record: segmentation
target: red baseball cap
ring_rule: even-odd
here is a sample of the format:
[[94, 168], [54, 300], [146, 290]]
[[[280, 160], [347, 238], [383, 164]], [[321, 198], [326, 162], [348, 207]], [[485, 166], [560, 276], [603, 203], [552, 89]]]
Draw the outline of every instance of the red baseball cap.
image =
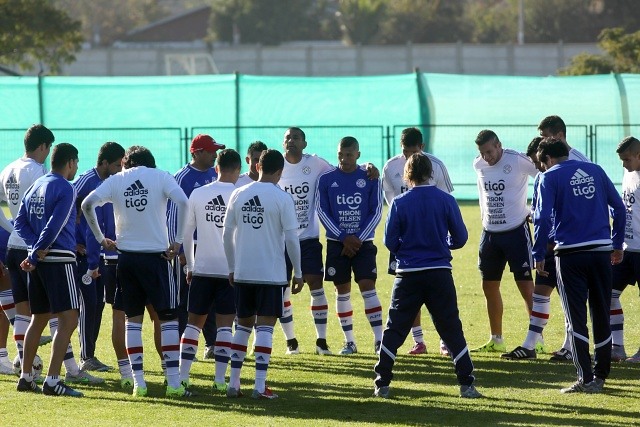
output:
[[194, 153], [198, 151], [204, 150], [215, 154], [217, 150], [225, 149], [225, 145], [219, 144], [210, 136], [205, 134], [197, 134], [192, 140], [190, 148], [190, 153]]

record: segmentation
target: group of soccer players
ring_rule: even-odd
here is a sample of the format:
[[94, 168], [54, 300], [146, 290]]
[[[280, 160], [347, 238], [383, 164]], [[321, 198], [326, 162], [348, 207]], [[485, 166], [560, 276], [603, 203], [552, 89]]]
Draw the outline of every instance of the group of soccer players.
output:
[[[359, 142], [351, 136], [339, 140], [337, 168], [318, 156], [305, 153], [307, 142], [304, 132], [295, 126], [286, 130], [281, 153], [257, 141], [250, 145], [245, 159], [250, 171], [241, 175], [242, 156], [206, 135], [196, 135], [190, 144], [191, 161], [173, 176], [156, 168], [152, 151], [139, 145], [126, 149], [112, 141], [101, 146], [96, 165], [72, 182], [78, 169], [78, 150], [68, 143], [53, 146], [54, 136], [44, 125], [34, 125], [25, 134], [25, 155], [2, 170], [0, 198], [8, 203], [13, 223], [0, 214], [0, 226], [10, 232], [5, 262], [10, 280], [0, 283], [0, 305], [12, 325], [22, 369], [17, 390], [52, 395], [83, 396], [68, 383], [99, 383], [104, 381], [88, 372], [111, 370], [94, 353], [105, 302], [113, 306], [112, 340], [123, 387], [139, 398], [148, 395], [143, 366], [142, 326], [145, 309], [153, 321], [155, 344], [165, 375], [167, 397], [193, 397], [189, 376], [202, 332], [205, 339], [204, 357], [215, 359], [214, 390], [231, 398], [241, 397], [240, 373], [249, 348], [255, 358], [255, 381], [251, 397], [261, 400], [279, 397], [266, 384], [275, 323], [279, 320], [287, 340], [287, 354], [299, 354], [290, 297], [309, 285], [311, 313], [316, 329], [315, 354], [332, 355], [327, 340], [328, 303], [322, 281], [332, 282], [336, 289], [336, 311], [345, 337], [339, 355], [358, 353], [352, 322], [351, 277], [356, 279], [373, 334], [373, 351], [378, 354], [374, 395], [387, 398], [397, 351], [410, 331], [415, 342], [409, 354], [426, 353], [420, 319], [420, 305], [426, 304], [440, 338], [440, 353], [453, 359], [462, 397], [481, 397], [474, 385], [473, 366], [462, 330], [451, 272], [451, 252], [467, 242], [467, 231], [452, 193], [453, 187], [444, 163], [425, 151], [420, 130], [408, 127], [401, 134], [402, 153], [385, 163], [380, 181], [376, 166], [359, 163]], [[525, 155], [503, 147], [495, 132], [484, 129], [475, 140], [480, 154], [475, 161], [483, 225], [479, 261], [491, 332], [489, 343], [471, 351], [500, 352], [505, 359], [531, 359], [544, 350], [542, 332], [549, 316], [551, 291], [557, 287], [562, 299], [568, 331], [562, 349], [554, 353], [552, 360], [575, 360], [579, 380], [564, 392], [600, 392], [612, 359], [640, 362], [640, 352], [626, 360], [622, 337], [623, 319], [619, 293], [640, 276], [640, 262], [635, 258], [640, 218], [633, 208], [640, 181], [640, 140], [627, 137], [617, 150], [626, 171], [623, 198], [612, 199], [606, 175], [566, 142], [566, 127], [558, 116], [545, 117]], [[612, 235], [609, 225], [572, 230], [587, 237], [567, 244], [564, 218], [572, 201], [560, 200], [554, 171], [574, 165], [570, 178], [575, 194], [600, 209], [615, 211]], [[508, 262], [530, 316], [529, 332], [522, 345], [508, 353], [502, 335], [502, 301], [499, 281]], [[396, 276], [386, 328], [383, 333], [383, 310], [376, 290], [377, 270], [374, 231], [382, 218], [383, 196], [390, 207], [383, 240], [390, 253], [388, 272]], [[54, 336], [48, 371], [40, 388], [30, 369], [46, 323]], [[592, 282], [576, 280], [583, 265], [593, 263], [573, 256], [612, 254], [613, 271]], [[610, 319], [594, 318], [596, 349], [595, 375], [590, 366], [584, 289], [592, 306], [610, 313]], [[76, 364], [69, 339], [79, 323], [81, 362]], [[536, 177], [533, 204], [527, 208], [528, 176]], [[0, 367], [10, 372], [7, 350], [0, 348]], [[326, 258], [323, 263], [319, 224], [326, 230]], [[553, 268], [566, 260], [570, 277]], [[533, 219], [537, 240], [533, 247], [529, 222]], [[43, 167], [51, 149], [51, 172]], [[64, 361], [66, 373], [64, 382], [59, 375]], [[535, 285], [530, 271], [537, 269]]]

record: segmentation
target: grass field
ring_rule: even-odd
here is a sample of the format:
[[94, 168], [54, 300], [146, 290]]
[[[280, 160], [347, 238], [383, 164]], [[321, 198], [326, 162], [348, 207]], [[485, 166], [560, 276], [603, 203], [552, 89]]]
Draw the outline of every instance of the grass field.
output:
[[[473, 355], [478, 388], [484, 395], [484, 399], [468, 400], [459, 398], [451, 360], [438, 355], [438, 339], [423, 309], [423, 324], [429, 355], [407, 356], [411, 339], [399, 350], [390, 400], [372, 399], [374, 354], [371, 330], [364, 316], [362, 300], [355, 289], [353, 293], [355, 331], [360, 353], [349, 357], [322, 357], [314, 355], [315, 333], [309, 309], [309, 294], [306, 288], [302, 293], [293, 297], [295, 328], [303, 354], [286, 357], [284, 336], [277, 325], [268, 383], [281, 398], [274, 401], [255, 401], [249, 398], [234, 400], [210, 393], [214, 365], [212, 361], [201, 361], [192, 365], [192, 383], [201, 396], [187, 401], [165, 399], [159, 360], [153, 346], [150, 322], [146, 318], [143, 330], [146, 352], [145, 367], [150, 397], [142, 400], [135, 399], [119, 389], [119, 375], [115, 372], [105, 374], [106, 385], [77, 387], [86, 394], [84, 399], [56, 398], [15, 392], [16, 377], [0, 376], [0, 424], [7, 425], [63, 424], [70, 425], [228, 425], [240, 426], [277, 425], [533, 425], [639, 425], [640, 365], [614, 364], [605, 393], [597, 395], [561, 395], [559, 389], [575, 381], [575, 367], [571, 364], [556, 364], [546, 361], [548, 357], [526, 362], [503, 361], [496, 355]], [[467, 245], [454, 253], [454, 274], [465, 335], [470, 347], [480, 346], [489, 338], [488, 322], [476, 264], [480, 225], [478, 204], [466, 204], [461, 208], [471, 237]], [[504, 303], [504, 334], [509, 348], [520, 345], [528, 328], [528, 316], [511, 275], [506, 274], [502, 284]], [[626, 321], [626, 352], [633, 354], [640, 345], [640, 307], [637, 287], [627, 288], [622, 298]], [[545, 332], [547, 351], [557, 350], [563, 341], [563, 321], [558, 298], [554, 293], [550, 320]], [[107, 306], [96, 354], [103, 361], [115, 366], [114, 354], [110, 346], [110, 310]], [[329, 300], [330, 312], [328, 342], [334, 351], [339, 350], [342, 340], [331, 284], [325, 286]], [[393, 277], [380, 273], [377, 287], [386, 315]], [[382, 223], [377, 231], [378, 269], [384, 272], [388, 255], [381, 241]], [[249, 392], [253, 385], [253, 363], [250, 358], [243, 369], [242, 387]], [[46, 346], [38, 351], [47, 365], [50, 346]], [[76, 357], [79, 352], [78, 342], [74, 339]], [[9, 344], [10, 356], [15, 354], [15, 348]]]

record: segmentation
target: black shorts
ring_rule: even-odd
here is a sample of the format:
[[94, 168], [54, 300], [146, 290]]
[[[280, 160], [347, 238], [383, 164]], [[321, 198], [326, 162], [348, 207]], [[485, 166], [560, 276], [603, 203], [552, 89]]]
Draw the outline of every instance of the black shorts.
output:
[[146, 253], [120, 252], [117, 268], [117, 280], [122, 291], [123, 299], [123, 307], [127, 317], [142, 315], [146, 304], [151, 304], [157, 313], [177, 308], [177, 288], [174, 277], [172, 264], [162, 257], [163, 253]]
[[[301, 263], [301, 267], [303, 275], [315, 275], [322, 276], [324, 272], [322, 260], [322, 245], [318, 239], [306, 239], [301, 241], [300, 240]], [[285, 248], [285, 258], [287, 270], [287, 280], [290, 281], [292, 277], [293, 267]]]
[[377, 276], [376, 260], [377, 248], [372, 241], [364, 241], [362, 245], [354, 257], [350, 258], [341, 254], [344, 246], [340, 241], [328, 240], [327, 245], [326, 267], [324, 280], [333, 282], [337, 286], [351, 281], [351, 272], [353, 271], [356, 282], [367, 279], [376, 280]]
[[620, 291], [624, 290], [627, 285], [634, 285], [640, 281], [640, 252], [635, 252], [625, 251], [624, 253], [622, 263], [612, 266], [612, 270], [613, 284], [612, 288]]
[[117, 260], [105, 260], [101, 259], [99, 267], [100, 276], [98, 277], [97, 281], [99, 281], [104, 288], [104, 300], [107, 304], [111, 304], [115, 310], [123, 310], [122, 293], [119, 288], [117, 280]]
[[536, 274], [535, 279], [535, 285], [544, 285], [552, 288], [552, 289], [557, 287], [557, 278], [555, 257], [553, 251], [548, 251], [545, 255], [545, 266], [544, 270], [550, 274], [546, 277]]
[[263, 316], [282, 317], [284, 306], [284, 299], [283, 295], [287, 286], [241, 283], [235, 282], [234, 287], [236, 312], [238, 318], [248, 318], [256, 315]]
[[527, 279], [531, 280], [531, 270], [533, 266], [533, 261], [531, 253], [532, 245], [531, 235], [528, 223], [524, 223], [515, 229], [504, 232], [490, 232], [483, 229], [479, 247], [479, 267], [481, 274], [483, 280], [494, 281], [500, 281], [505, 267], [508, 262], [511, 271], [517, 280]]
[[6, 266], [8, 269], [13, 293], [14, 303], [29, 302], [28, 283], [28, 278], [29, 274], [21, 269], [20, 264], [23, 261], [28, 257], [28, 253], [26, 249], [22, 249], [8, 248], [6, 258]]
[[388, 274], [395, 276], [396, 274], [397, 261], [394, 254], [390, 253], [389, 254], [388, 271], [387, 269]]
[[207, 315], [213, 306], [217, 314], [227, 315], [236, 313], [233, 287], [230, 284], [228, 278], [222, 278], [198, 276], [193, 276], [188, 292], [188, 312], [198, 315]]
[[75, 262], [71, 263], [47, 262], [39, 262], [35, 270], [31, 272], [28, 288], [29, 290], [29, 301], [32, 314], [57, 313], [80, 308], [79, 295], [80, 291], [76, 282], [76, 266]]

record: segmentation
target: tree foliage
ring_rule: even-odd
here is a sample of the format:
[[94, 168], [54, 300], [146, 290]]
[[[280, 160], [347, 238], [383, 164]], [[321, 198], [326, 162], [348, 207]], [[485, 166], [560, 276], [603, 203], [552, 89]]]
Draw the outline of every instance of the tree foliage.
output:
[[467, 29], [463, 20], [463, 14], [466, 0], [399, 0], [388, 3], [386, 18], [382, 23], [380, 39], [382, 43], [399, 44], [407, 42], [419, 43], [454, 42], [467, 39]]
[[38, 62], [49, 68], [50, 72], [55, 74], [60, 72], [62, 64], [72, 63], [75, 59], [75, 54], [81, 47], [82, 37], [80, 30], [80, 22], [71, 18], [63, 11], [53, 6], [49, 1], [35, 0], [0, 0], [0, 63], [17, 67], [23, 70], [33, 70]]
[[309, 35], [317, 32], [324, 2], [316, 2], [308, 0], [213, 0], [212, 4], [211, 25], [210, 31], [212, 39], [216, 41], [234, 42], [234, 35], [244, 43], [259, 43], [267, 45], [272, 45], [288, 41], [308, 39]]
[[570, 65], [559, 72], [562, 75], [575, 75], [606, 74], [611, 72], [620, 73], [640, 73], [640, 31], [629, 34], [625, 32], [623, 28], [617, 28], [607, 29], [603, 30], [599, 37], [599, 45], [606, 54], [604, 55], [595, 55], [583, 53], [572, 58]]
[[343, 40], [348, 44], [370, 44], [374, 41], [380, 30], [380, 24], [386, 16], [386, 11], [388, 2], [384, 0], [339, 0], [339, 9], [336, 14], [343, 36]]

